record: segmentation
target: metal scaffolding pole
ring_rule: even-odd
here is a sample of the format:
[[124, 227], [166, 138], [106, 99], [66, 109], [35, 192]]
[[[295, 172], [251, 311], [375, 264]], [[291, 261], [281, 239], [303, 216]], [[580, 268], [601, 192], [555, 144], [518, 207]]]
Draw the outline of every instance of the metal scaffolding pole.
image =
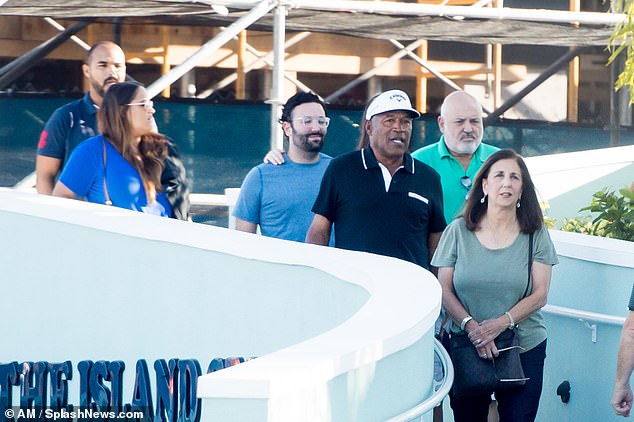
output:
[[270, 143], [271, 149], [282, 149], [283, 145], [283, 135], [278, 122], [281, 115], [281, 108], [283, 103], [282, 94], [284, 81], [285, 51], [285, 27], [287, 10], [285, 4], [279, 3], [275, 9], [274, 16], [274, 32], [273, 41], [274, 63], [272, 70], [272, 84], [271, 97], [268, 102], [271, 104], [270, 123]]
[[[450, 87], [456, 90], [462, 91], [463, 89], [458, 85], [450, 79], [444, 75], [427, 62], [411, 51], [407, 51], [407, 55], [415, 61], [422, 67], [429, 71], [431, 73], [437, 78]], [[403, 44], [396, 40], [390, 40], [390, 42], [398, 48], [403, 49], [407, 48]], [[483, 106], [483, 111], [488, 114], [492, 113]]]
[[[274, 52], [273, 51], [263, 54], [258, 51], [247, 43], [246, 45], [247, 51], [259, 58], [245, 66], [244, 70], [245, 74], [255, 69], [263, 63], [273, 68], [274, 64], [272, 60]], [[234, 72], [204, 91], [197, 95], [198, 98], [205, 98], [212, 94], [216, 90], [221, 89], [227, 86], [237, 80], [237, 72]], [[285, 42], [285, 49], [299, 42], [307, 37], [312, 33], [308, 32], [302, 32], [293, 36]], [[300, 89], [304, 91], [309, 91], [309, 88], [298, 80], [290, 76], [285, 73], [285, 78], [294, 84]]]
[[325, 99], [326, 102], [330, 102], [336, 99], [341, 95], [361, 83], [377, 74], [381, 68], [403, 57], [412, 51], [416, 49], [426, 41], [421, 39], [410, 44], [391, 56], [381, 64], [366, 72], [355, 79], [334, 92]]
[[266, 14], [275, 7], [276, 2], [265, 0], [260, 2], [246, 14], [229, 26], [223, 31], [206, 43], [191, 56], [179, 65], [171, 69], [171, 71], [162, 76], [150, 85], [147, 89], [149, 98], [154, 97], [197, 65], [201, 61], [207, 58], [210, 53], [218, 49], [239, 34], [242, 30], [246, 28]]
[[17, 58], [0, 69], [0, 89], [3, 89], [15, 81], [40, 60], [46, 56], [61, 45], [71, 37], [94, 21], [90, 20], [76, 23], [54, 37], [41, 44], [27, 53]]
[[510, 98], [503, 104], [484, 119], [484, 126], [492, 123], [506, 111], [516, 104], [537, 87], [570, 61], [574, 57], [580, 54], [584, 49], [584, 47], [578, 47], [573, 49], [558, 59], [536, 78], [521, 90]]
[[[78, 37], [74, 35], [70, 37], [70, 39], [83, 49], [87, 51], [89, 51], [91, 47], [91, 46], [82, 40]], [[62, 32], [66, 30], [66, 28], [53, 19], [49, 17], [45, 17], [44, 20], [45, 21], [60, 32]]]

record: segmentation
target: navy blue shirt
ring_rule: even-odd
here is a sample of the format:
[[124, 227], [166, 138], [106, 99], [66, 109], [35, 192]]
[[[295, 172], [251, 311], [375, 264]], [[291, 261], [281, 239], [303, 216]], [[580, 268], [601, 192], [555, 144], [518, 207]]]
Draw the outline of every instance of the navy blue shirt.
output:
[[345, 154], [332, 160], [323, 177], [319, 193], [312, 210], [334, 223], [335, 235], [335, 247], [379, 254], [403, 259], [429, 269], [429, 257], [428, 242], [429, 234], [442, 232], [446, 226], [443, 211], [442, 192], [439, 175], [432, 168], [405, 154], [404, 166], [394, 174], [387, 193], [381, 169], [371, 149], [367, 148], [363, 150]]
[[86, 139], [98, 134], [97, 121], [96, 116], [98, 109], [92, 101], [88, 92], [82, 98], [64, 105], [55, 110], [46, 124], [40, 136], [38, 144], [37, 154], [62, 160], [62, 164], [66, 162], [72, 151], [77, 145]]

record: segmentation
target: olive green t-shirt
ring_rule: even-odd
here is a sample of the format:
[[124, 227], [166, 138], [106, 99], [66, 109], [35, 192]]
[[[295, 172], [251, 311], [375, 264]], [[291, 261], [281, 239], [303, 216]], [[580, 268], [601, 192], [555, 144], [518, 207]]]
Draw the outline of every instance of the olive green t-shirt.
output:
[[[510, 246], [498, 249], [490, 249], [482, 245], [473, 232], [467, 229], [463, 218], [457, 218], [444, 231], [432, 260], [432, 265], [438, 267], [454, 267], [454, 290], [469, 314], [477, 321], [497, 318], [509, 310], [523, 297], [528, 281], [528, 258], [529, 234], [520, 233]], [[540, 311], [536, 311], [528, 318], [520, 322], [518, 331], [520, 344], [526, 351], [532, 349], [546, 339], [547, 335], [543, 317]], [[544, 226], [533, 234], [533, 260], [548, 265], [558, 264], [556, 252], [547, 230]], [[531, 293], [532, 283], [530, 283], [527, 295]], [[459, 331], [459, 327], [453, 326], [452, 331]]]

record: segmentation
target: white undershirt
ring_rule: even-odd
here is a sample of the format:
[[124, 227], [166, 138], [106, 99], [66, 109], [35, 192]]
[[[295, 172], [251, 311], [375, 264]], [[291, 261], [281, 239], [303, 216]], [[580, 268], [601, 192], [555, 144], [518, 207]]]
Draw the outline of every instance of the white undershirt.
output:
[[[392, 176], [389, 171], [382, 163], [378, 162], [378, 164], [382, 172], [383, 177], [385, 186], [385, 191], [387, 192], [389, 191], [390, 183], [391, 185]], [[405, 166], [401, 165], [395, 170], [394, 174], [404, 167]]]

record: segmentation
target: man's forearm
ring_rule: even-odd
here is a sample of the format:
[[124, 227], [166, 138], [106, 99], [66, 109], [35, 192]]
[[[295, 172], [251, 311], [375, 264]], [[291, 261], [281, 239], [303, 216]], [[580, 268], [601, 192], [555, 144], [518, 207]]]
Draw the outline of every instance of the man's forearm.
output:
[[622, 331], [621, 340], [618, 353], [617, 366], [617, 371], [615, 384], [619, 386], [624, 386], [629, 384], [629, 380], [634, 369], [634, 313], [631, 311], [626, 320]]
[[36, 175], [36, 191], [41, 194], [50, 195], [52, 194], [54, 187], [54, 177], [40, 175]]

